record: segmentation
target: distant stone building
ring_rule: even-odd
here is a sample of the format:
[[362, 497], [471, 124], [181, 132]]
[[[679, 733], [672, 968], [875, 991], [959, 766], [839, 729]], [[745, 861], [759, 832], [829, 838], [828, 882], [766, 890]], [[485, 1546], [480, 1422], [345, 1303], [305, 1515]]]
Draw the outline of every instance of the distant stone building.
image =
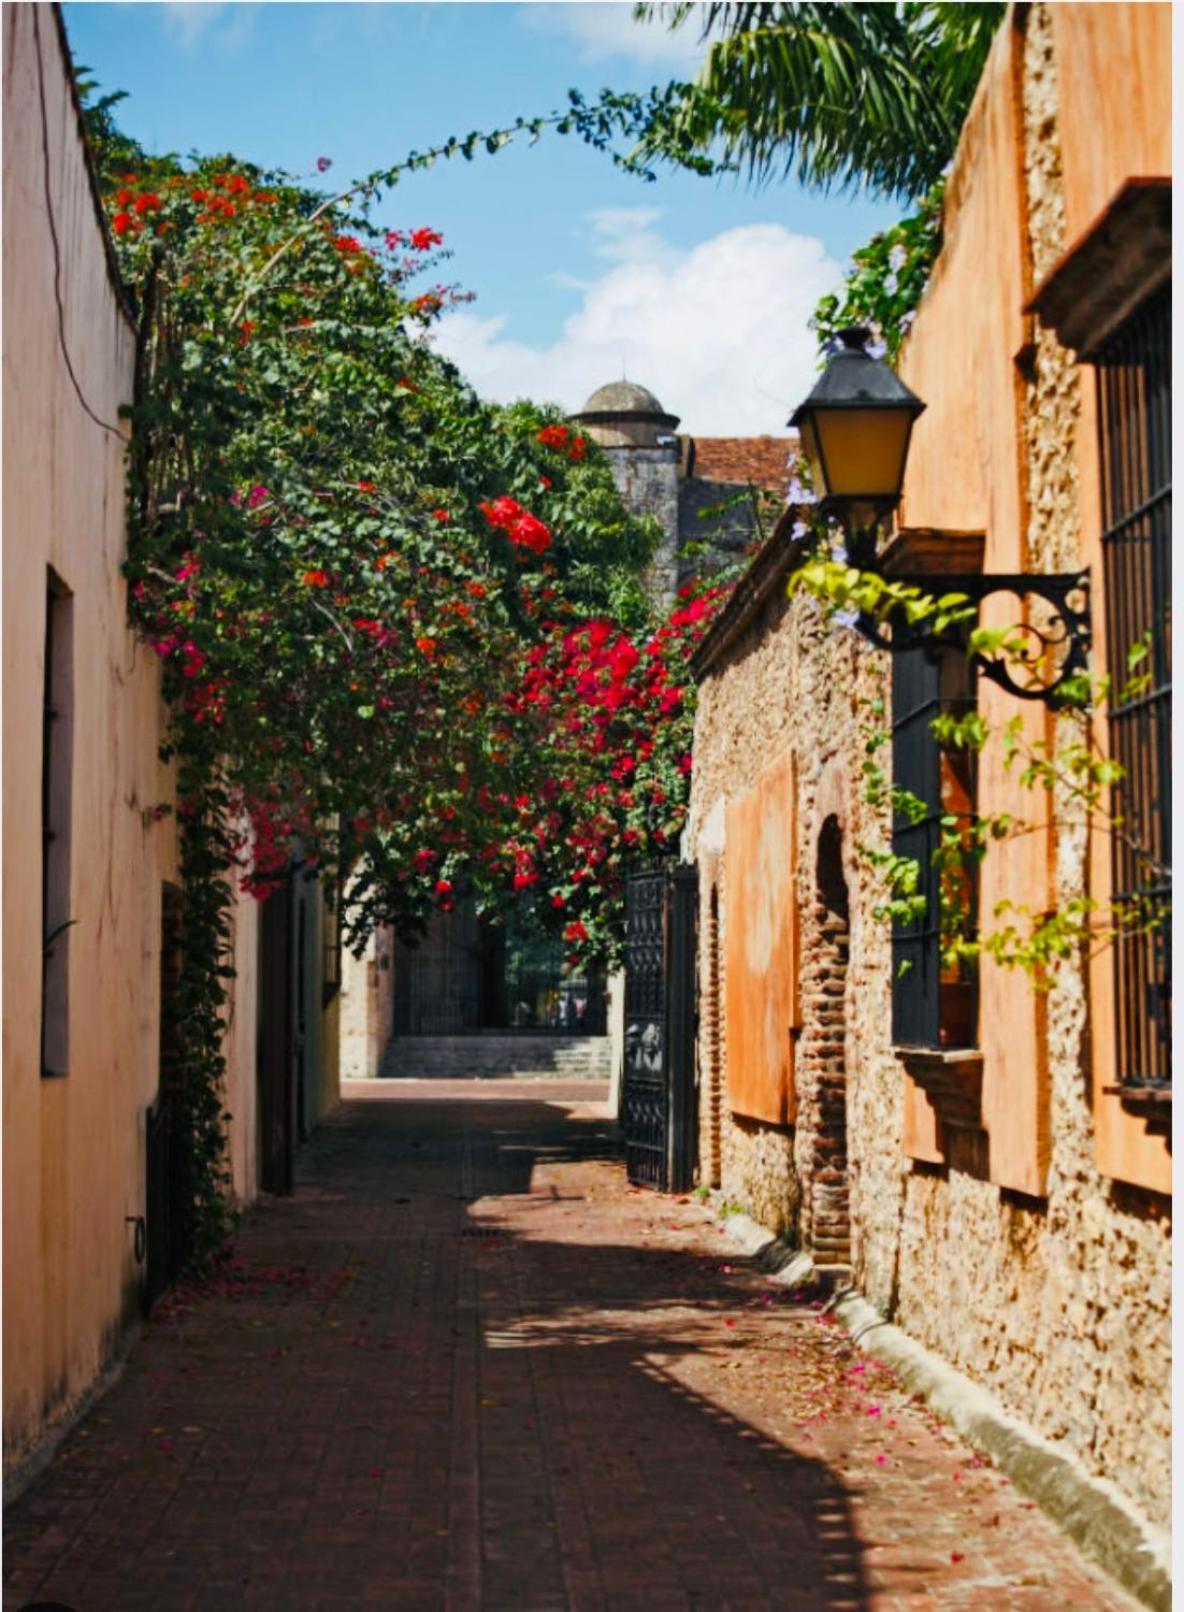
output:
[[[377, 989], [390, 993], [390, 1009], [376, 1010], [358, 965], [346, 964], [346, 993], [353, 1003], [370, 1002], [365, 1032], [354, 1037], [350, 1073], [406, 1075], [539, 1072], [608, 1075], [613, 1068], [612, 1011], [620, 986], [595, 974], [585, 979], [564, 975], [562, 944], [534, 934], [529, 921], [489, 924], [479, 921], [471, 901], [460, 900], [454, 912], [434, 914], [417, 946], [394, 946], [393, 973], [382, 976]], [[784, 504], [793, 436], [695, 439], [676, 433], [680, 418], [667, 413], [652, 392], [634, 382], [620, 381], [598, 388], [572, 420], [606, 451], [622, 500], [631, 513], [656, 515], [664, 533], [649, 575], [654, 602], [668, 607], [685, 581], [739, 559], [769, 534]], [[390, 1024], [391, 1038], [384, 1063], [376, 1037]]]
[[789, 478], [788, 462], [796, 437], [698, 438], [676, 434], [680, 417], [667, 413], [653, 393], [639, 384], [623, 380], [599, 387], [572, 418], [607, 454], [621, 498], [631, 513], [655, 515], [663, 527], [663, 537], [651, 568], [653, 597], [670, 601], [686, 580], [734, 561], [769, 534], [780, 510], [774, 499], [784, 497]]

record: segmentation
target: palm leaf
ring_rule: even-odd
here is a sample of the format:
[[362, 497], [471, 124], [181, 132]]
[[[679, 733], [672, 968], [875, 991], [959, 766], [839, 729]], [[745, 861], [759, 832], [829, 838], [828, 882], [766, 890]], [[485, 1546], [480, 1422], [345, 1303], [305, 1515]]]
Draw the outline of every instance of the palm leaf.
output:
[[927, 190], [948, 163], [1005, 6], [925, 2], [897, 4], [771, 4], [639, 5], [635, 14], [679, 29], [694, 17], [710, 47], [698, 80], [665, 104], [663, 119], [644, 130], [637, 154], [645, 161], [712, 152], [759, 184], [791, 172], [804, 184], [822, 188], [864, 185], [876, 193], [909, 197]]

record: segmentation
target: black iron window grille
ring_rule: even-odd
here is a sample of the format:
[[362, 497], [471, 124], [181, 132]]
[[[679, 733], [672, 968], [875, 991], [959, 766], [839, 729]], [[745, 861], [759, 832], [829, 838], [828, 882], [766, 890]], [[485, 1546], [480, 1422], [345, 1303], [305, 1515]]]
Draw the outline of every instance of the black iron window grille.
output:
[[72, 595], [51, 568], [47, 572], [42, 718], [41, 828], [42, 866], [41, 1074], [46, 1077], [66, 1074], [69, 1066], [69, 1012], [70, 932], [75, 921], [70, 917], [72, 748], [73, 742], [73, 634]]
[[[1113, 836], [1112, 879], [1114, 907], [1124, 915], [1114, 947], [1117, 1079], [1123, 1088], [1170, 1092], [1170, 874], [1171, 744], [1171, 308], [1169, 284], [1138, 309], [1096, 354], [1104, 521], [1103, 550], [1107, 660], [1114, 695], [1109, 712], [1110, 751], [1125, 773], [1113, 793], [1113, 812], [1120, 822]], [[1129, 654], [1143, 642], [1149, 647], [1137, 692], [1129, 692]]]
[[916, 649], [893, 656], [892, 766], [894, 786], [917, 798], [924, 808], [923, 815], [897, 812], [894, 819], [893, 854], [916, 862], [918, 873], [917, 893], [925, 906], [915, 918], [893, 920], [892, 1038], [896, 1046], [926, 1049], [967, 1048], [977, 1045], [977, 969], [966, 958], [951, 966], [942, 962], [943, 902], [965, 933], [974, 930], [976, 890], [961, 859], [950, 859], [944, 875], [939, 860], [943, 822], [968, 829], [975, 811], [975, 760], [973, 751], [941, 745], [932, 728], [938, 716], [960, 717], [975, 709], [974, 670], [962, 649]]

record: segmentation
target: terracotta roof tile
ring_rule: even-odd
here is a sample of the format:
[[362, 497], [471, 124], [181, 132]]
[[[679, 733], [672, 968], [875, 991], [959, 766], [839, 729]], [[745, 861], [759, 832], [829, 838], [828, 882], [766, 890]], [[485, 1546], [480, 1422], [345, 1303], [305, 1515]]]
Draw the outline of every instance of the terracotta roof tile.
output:
[[691, 474], [703, 480], [736, 483], [746, 483], [781, 493], [786, 491], [789, 479], [787, 460], [791, 449], [797, 446], [797, 436], [787, 435], [783, 437], [765, 436], [726, 438], [694, 437], [694, 456]]

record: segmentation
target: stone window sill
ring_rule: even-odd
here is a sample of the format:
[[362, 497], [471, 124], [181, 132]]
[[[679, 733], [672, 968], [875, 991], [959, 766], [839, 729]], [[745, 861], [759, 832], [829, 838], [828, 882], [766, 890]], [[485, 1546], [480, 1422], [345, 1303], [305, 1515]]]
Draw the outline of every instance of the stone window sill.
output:
[[1123, 1110], [1144, 1120], [1148, 1134], [1168, 1137], [1170, 1146], [1172, 1115], [1172, 1093], [1170, 1088], [1129, 1083], [1124, 1085], [1103, 1086], [1103, 1095], [1119, 1097]]
[[911, 1047], [898, 1047], [893, 1049], [915, 1083], [925, 1091], [940, 1123], [963, 1129], [982, 1130], [982, 1086], [983, 1054], [976, 1048], [923, 1049]]

